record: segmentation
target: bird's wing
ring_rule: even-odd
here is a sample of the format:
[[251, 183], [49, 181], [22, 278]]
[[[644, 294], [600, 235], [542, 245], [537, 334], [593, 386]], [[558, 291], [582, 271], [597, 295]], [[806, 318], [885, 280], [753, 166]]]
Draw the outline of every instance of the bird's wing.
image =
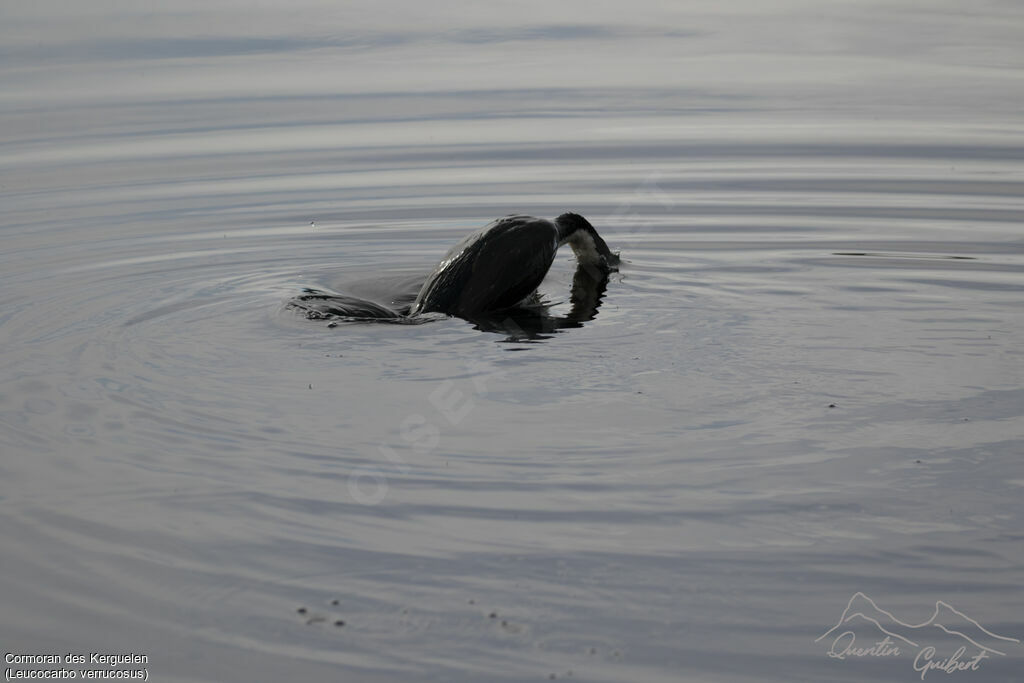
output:
[[508, 220], [498, 223], [486, 235], [467, 250], [471, 269], [462, 287], [462, 294], [458, 303], [459, 313], [468, 314], [511, 307], [517, 304], [532, 293], [542, 282], [552, 264], [557, 246], [555, 225], [546, 220], [523, 217], [521, 220]]

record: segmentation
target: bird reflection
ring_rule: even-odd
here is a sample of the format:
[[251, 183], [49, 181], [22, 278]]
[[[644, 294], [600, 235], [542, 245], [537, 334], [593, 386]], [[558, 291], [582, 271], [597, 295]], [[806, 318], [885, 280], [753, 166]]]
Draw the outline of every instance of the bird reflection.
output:
[[506, 342], [527, 342], [544, 340], [566, 329], [579, 328], [596, 317], [608, 284], [608, 274], [580, 264], [575, 272], [569, 300], [570, 310], [564, 315], [551, 314], [551, 305], [540, 301], [533, 305], [516, 307], [495, 313], [468, 318], [475, 328], [481, 331], [504, 334]]

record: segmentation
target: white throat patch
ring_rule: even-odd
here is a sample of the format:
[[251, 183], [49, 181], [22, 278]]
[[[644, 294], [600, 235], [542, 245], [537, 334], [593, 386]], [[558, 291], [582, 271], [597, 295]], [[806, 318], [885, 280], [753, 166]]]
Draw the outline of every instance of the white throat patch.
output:
[[568, 243], [573, 250], [578, 262], [585, 265], [600, 265], [601, 261], [601, 257], [597, 250], [593, 237], [587, 232], [583, 230], [577, 230], [561, 243], [563, 244]]

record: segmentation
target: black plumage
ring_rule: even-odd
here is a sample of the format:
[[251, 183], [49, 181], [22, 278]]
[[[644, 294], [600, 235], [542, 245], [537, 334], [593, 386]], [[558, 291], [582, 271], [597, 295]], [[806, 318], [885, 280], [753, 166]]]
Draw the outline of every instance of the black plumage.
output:
[[427, 279], [414, 302], [410, 314], [440, 312], [461, 317], [467, 317], [514, 307], [529, 297], [542, 282], [553, 262], [559, 247], [567, 243], [573, 248], [582, 267], [594, 268], [603, 273], [616, 269], [618, 260], [587, 220], [578, 214], [566, 213], [553, 221], [522, 215], [508, 216], [494, 221], [479, 231], [468, 236], [452, 248]]

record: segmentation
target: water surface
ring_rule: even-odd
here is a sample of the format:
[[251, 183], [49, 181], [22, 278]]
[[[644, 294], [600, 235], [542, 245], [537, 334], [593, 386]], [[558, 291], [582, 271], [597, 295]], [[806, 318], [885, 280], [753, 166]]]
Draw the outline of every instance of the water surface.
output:
[[[1024, 640], [1024, 464], [1024, 257], [1023, 14], [1014, 3], [917, 5], [893, 0], [869, 5], [802, 2], [619, 6], [541, 5], [467, 10], [453, 3], [384, 8], [311, 2], [255, 8], [239, 3], [7, 5], [0, 23], [0, 431], [1, 641], [11, 653], [145, 652], [153, 681], [374, 680], [812, 681], [919, 680], [912, 656], [828, 658], [828, 632], [858, 590], [907, 624], [926, 622], [941, 599], [997, 635]], [[417, 281], [463, 236], [502, 214], [554, 216], [567, 210], [585, 214], [624, 260], [591, 322], [531, 338], [443, 317], [421, 325], [335, 325], [298, 316], [285, 305], [306, 287], [367, 294]], [[1024, 646], [1008, 646], [960, 677], [974, 681], [1018, 681]], [[565, 249], [541, 289], [555, 313], [566, 312], [575, 263]], [[930, 633], [939, 652], [957, 645]]]

